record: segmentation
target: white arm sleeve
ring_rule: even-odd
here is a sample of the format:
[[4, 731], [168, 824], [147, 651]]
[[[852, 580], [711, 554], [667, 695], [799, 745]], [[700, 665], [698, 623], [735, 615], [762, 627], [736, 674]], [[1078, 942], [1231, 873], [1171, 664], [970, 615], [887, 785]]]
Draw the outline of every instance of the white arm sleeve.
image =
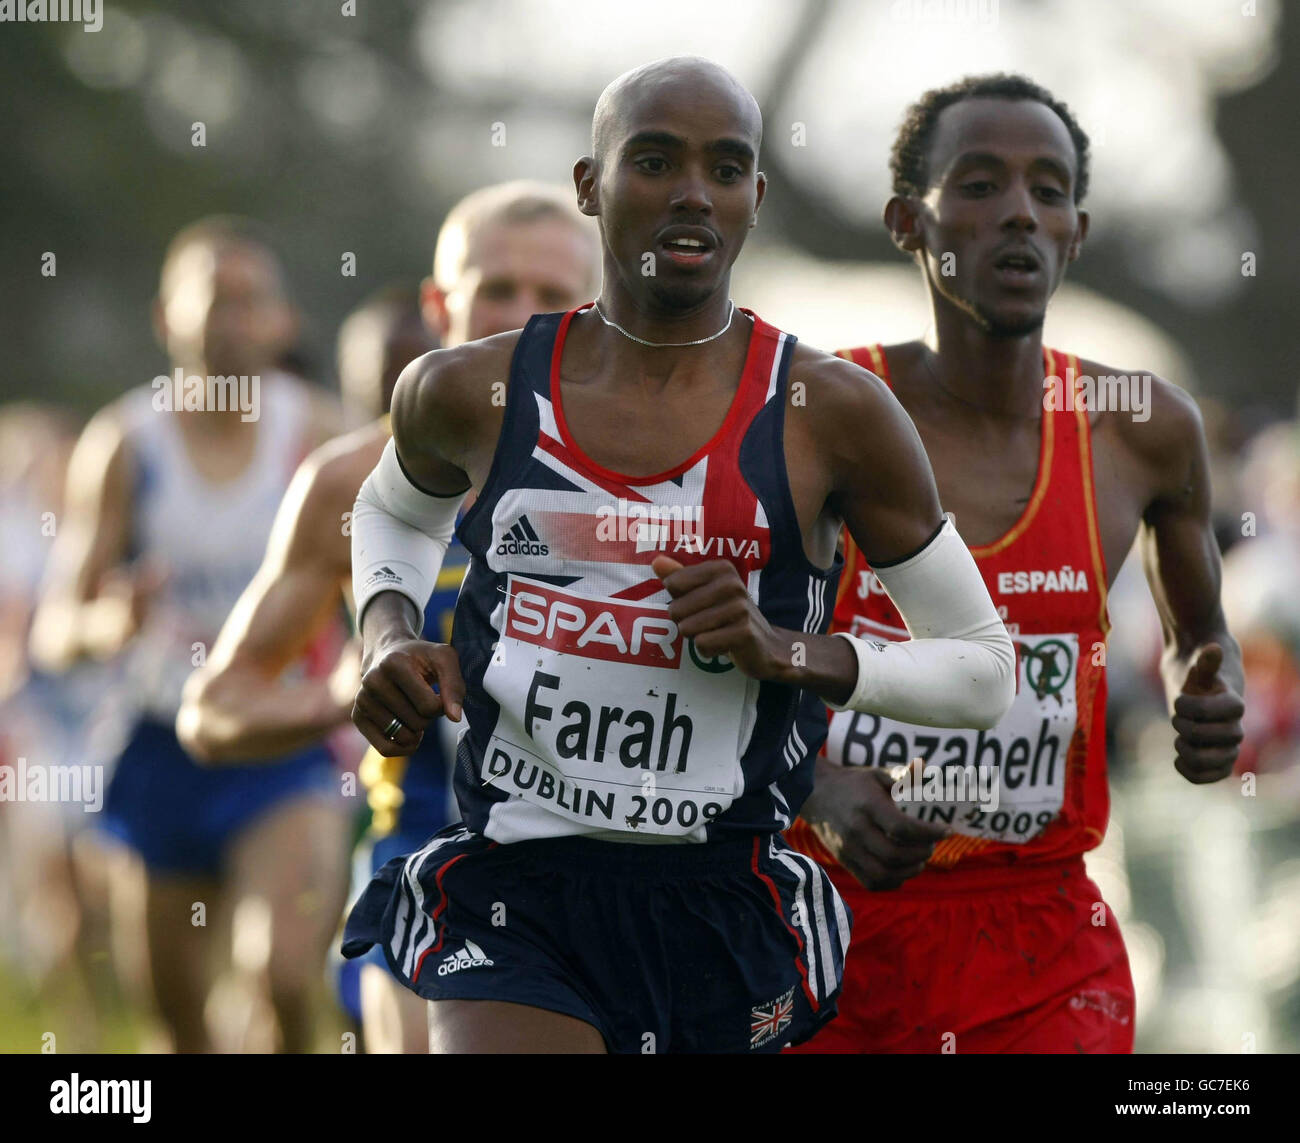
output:
[[831, 709], [881, 714], [906, 722], [929, 726], [992, 729], [1005, 714], [1015, 694], [1015, 651], [971, 554], [949, 519], [925, 548], [902, 563], [873, 570], [901, 615], [912, 640], [883, 643], [836, 632], [852, 644], [858, 660], [858, 678], [855, 690], [843, 707], [828, 703]]
[[469, 490], [446, 497], [432, 495], [414, 486], [400, 466], [394, 442], [390, 437], [377, 466], [364, 481], [355, 504], [351, 524], [351, 561], [358, 630], [368, 603], [382, 591], [396, 591], [410, 599], [421, 616], [436, 585], [438, 573], [453, 535], [457, 513]]

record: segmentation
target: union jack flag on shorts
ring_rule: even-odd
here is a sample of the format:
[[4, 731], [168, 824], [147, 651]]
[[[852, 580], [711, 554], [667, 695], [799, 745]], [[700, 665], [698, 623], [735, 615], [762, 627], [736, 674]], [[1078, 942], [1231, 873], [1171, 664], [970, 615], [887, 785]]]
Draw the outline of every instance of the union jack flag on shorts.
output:
[[751, 1011], [751, 1049], [760, 1047], [775, 1038], [791, 1023], [794, 1004], [793, 989], [770, 1003], [754, 1006]]

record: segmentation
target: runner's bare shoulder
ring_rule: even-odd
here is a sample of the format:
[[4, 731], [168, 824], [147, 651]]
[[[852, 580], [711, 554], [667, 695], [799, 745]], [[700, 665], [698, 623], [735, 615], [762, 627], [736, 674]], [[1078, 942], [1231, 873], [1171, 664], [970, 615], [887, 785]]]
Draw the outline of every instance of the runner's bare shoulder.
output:
[[1165, 493], [1184, 490], [1196, 460], [1204, 451], [1205, 436], [1200, 410], [1193, 396], [1185, 389], [1150, 372], [1119, 369], [1092, 361], [1080, 361], [1080, 377], [1092, 379], [1090, 418], [1094, 432], [1111, 432], [1134, 461], [1159, 479], [1155, 483]]
[[860, 463], [863, 449], [893, 438], [901, 432], [910, 437], [915, 431], [908, 417], [889, 388], [878, 376], [848, 360], [799, 342], [792, 360], [787, 388], [787, 411], [790, 422], [802, 422], [821, 448], [851, 464]]
[[469, 473], [485, 449], [490, 453], [495, 446], [503, 416], [513, 354], [521, 332], [516, 330], [446, 349], [432, 351], [412, 361], [400, 375], [392, 400], [392, 428], [402, 462], [416, 467], [450, 465]]

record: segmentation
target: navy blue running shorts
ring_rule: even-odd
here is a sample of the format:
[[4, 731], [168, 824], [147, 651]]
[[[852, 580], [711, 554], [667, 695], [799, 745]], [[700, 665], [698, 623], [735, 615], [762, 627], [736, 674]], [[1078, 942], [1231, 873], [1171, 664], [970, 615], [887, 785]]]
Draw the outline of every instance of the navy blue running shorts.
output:
[[[369, 882], [389, 860], [416, 852], [425, 844], [432, 829], [439, 828], [436, 822], [418, 831], [405, 828], [378, 839], [367, 837], [361, 841], [354, 852], [352, 881], [349, 899], [360, 895]], [[334, 966], [335, 996], [340, 1006], [354, 1023], [362, 1023], [360, 992], [361, 971], [364, 964], [373, 963], [386, 972], [390, 970], [379, 943], [358, 959], [342, 959]]]
[[274, 762], [204, 767], [189, 758], [171, 726], [146, 720], [139, 723], [118, 760], [106, 794], [102, 828], [137, 851], [152, 875], [217, 876], [222, 871], [229, 843], [258, 818], [294, 798], [309, 796], [340, 798], [336, 764], [328, 748], [321, 744]]
[[566, 1014], [597, 1027], [611, 1052], [774, 1052], [809, 1038], [835, 1015], [851, 924], [847, 909], [821, 867], [773, 834], [699, 844], [642, 844], [569, 837], [499, 845], [456, 824], [439, 832], [416, 853], [389, 861], [374, 877], [349, 915], [343, 942], [344, 957], [359, 957], [378, 944], [395, 976], [426, 999], [502, 1000]]

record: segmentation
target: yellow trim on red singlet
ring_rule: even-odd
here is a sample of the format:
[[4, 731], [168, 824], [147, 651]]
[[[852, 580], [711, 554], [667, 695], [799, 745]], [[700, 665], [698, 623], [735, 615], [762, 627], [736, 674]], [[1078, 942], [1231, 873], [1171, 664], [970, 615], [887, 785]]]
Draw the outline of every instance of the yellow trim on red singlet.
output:
[[[1044, 408], [1042, 420], [1039, 470], [1030, 501], [1020, 519], [999, 539], [987, 545], [969, 548], [974, 559], [986, 558], [1002, 551], [1020, 538], [1033, 521], [1045, 497], [1050, 481], [1054, 452], [1055, 423], [1056, 418]], [[1050, 352], [1044, 347], [1044, 368], [1051, 368]]]
[[[878, 345], [872, 345], [856, 348], [843, 348], [835, 351], [835, 355], [862, 368], [867, 368], [889, 384], [886, 375], [887, 365], [883, 354]], [[858, 355], [865, 352], [870, 359], [870, 365], [864, 365]]]
[[990, 839], [956, 834], [937, 843], [931, 856], [925, 864], [930, 867], [950, 868], [966, 857], [993, 844]]
[[[1101, 546], [1096, 511], [1090, 428], [1087, 409], [1076, 408], [1079, 430], [1078, 434], [1085, 517], [1095, 579], [1099, 594], [1099, 627], [1104, 639], [1108, 638], [1109, 628], [1107, 608], [1108, 592], [1104, 556]], [[1075, 379], [1081, 375], [1077, 356], [1072, 354], [1067, 358], [1067, 369], [1072, 370]]]
[[884, 361], [883, 349], [879, 343], [874, 343], [867, 347], [870, 355], [872, 372], [883, 379], [887, 371], [887, 367]]

